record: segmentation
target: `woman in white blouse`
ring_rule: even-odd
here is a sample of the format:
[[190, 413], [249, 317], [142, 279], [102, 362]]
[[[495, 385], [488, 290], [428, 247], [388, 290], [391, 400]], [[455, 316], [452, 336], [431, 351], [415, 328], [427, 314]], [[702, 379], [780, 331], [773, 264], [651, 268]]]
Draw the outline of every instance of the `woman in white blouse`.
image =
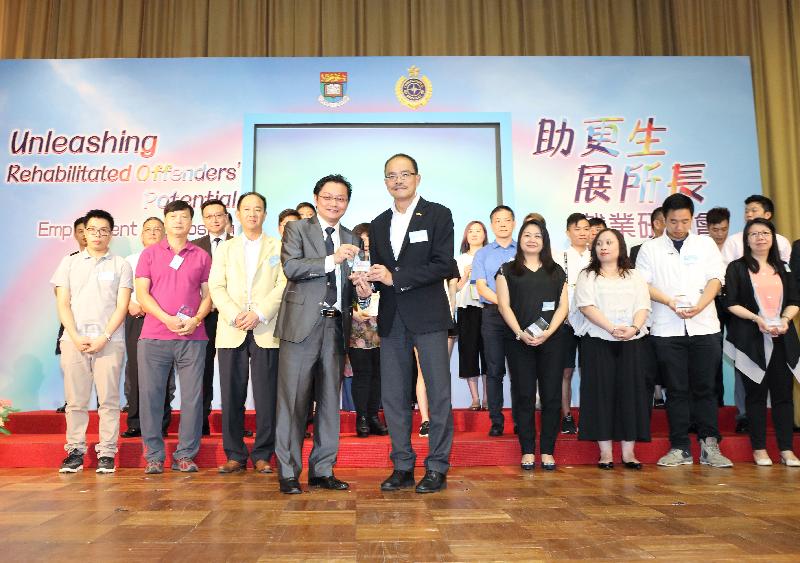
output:
[[641, 469], [641, 463], [636, 459], [634, 448], [636, 441], [650, 441], [650, 405], [648, 389], [645, 378], [649, 350], [642, 338], [646, 332], [645, 324], [651, 307], [648, 287], [644, 279], [631, 267], [623, 235], [615, 229], [605, 229], [598, 234], [591, 247], [591, 262], [580, 274], [576, 282], [575, 303], [589, 322], [585, 323], [581, 335], [581, 399], [579, 440], [598, 441], [600, 453], [598, 465], [601, 469], [613, 469], [612, 441], [621, 441], [622, 460], [626, 468]]

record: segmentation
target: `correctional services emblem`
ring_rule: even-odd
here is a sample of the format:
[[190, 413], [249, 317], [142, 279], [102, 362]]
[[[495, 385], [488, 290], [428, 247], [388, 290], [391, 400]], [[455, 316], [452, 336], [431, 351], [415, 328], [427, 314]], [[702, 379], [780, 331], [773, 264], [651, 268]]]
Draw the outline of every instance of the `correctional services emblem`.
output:
[[323, 105], [329, 107], [339, 107], [347, 103], [351, 99], [346, 95], [348, 74], [347, 72], [320, 72], [320, 94], [318, 101]]
[[395, 87], [396, 97], [400, 103], [412, 109], [417, 109], [427, 104], [431, 97], [432, 93], [432, 85], [427, 76], [420, 76], [420, 71], [417, 67], [412, 65], [408, 70], [409, 76], [401, 76], [397, 81]]

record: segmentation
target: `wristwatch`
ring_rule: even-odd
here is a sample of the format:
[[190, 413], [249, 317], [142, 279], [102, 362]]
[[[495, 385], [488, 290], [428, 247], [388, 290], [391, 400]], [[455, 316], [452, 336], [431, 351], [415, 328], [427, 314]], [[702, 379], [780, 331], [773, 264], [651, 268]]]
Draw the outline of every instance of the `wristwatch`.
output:
[[635, 336], [636, 336], [640, 335], [641, 331], [642, 330], [634, 325], [631, 325], [631, 327], [636, 329]]

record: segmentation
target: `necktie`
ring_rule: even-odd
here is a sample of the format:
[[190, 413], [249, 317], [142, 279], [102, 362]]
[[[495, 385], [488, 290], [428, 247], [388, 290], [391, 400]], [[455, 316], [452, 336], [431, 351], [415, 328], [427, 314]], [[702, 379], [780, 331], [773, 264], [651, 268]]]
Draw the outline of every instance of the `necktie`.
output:
[[[337, 290], [335, 269], [327, 274], [327, 287], [325, 301], [329, 307], [333, 307], [337, 300]], [[326, 234], [325, 243], [326, 251], [327, 255], [334, 255], [334, 244], [332, 238], [332, 233], [336, 230], [332, 227], [326, 227], [325, 230]]]

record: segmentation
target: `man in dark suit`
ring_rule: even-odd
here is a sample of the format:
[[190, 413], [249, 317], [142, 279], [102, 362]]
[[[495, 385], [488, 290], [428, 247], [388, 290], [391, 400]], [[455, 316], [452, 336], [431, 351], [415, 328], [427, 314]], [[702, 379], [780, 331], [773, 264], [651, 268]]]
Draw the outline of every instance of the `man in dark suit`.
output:
[[[228, 213], [225, 205], [220, 199], [208, 199], [201, 206], [201, 212], [204, 224], [207, 230], [208, 234], [191, 242], [206, 251], [212, 258], [218, 246], [223, 242], [233, 237], [227, 233], [228, 221]], [[208, 341], [206, 351], [203, 381], [203, 426], [202, 433], [206, 436], [210, 434], [209, 420], [213, 395], [213, 382], [215, 369], [216, 337], [218, 318], [218, 310], [212, 306], [212, 311], [204, 318]]]
[[[416, 348], [427, 391], [430, 413], [429, 454], [426, 460], [426, 474], [416, 486], [417, 493], [435, 492], [445, 488], [453, 433], [449, 360], [447, 345], [448, 331], [453, 324], [444, 283], [455, 269], [453, 220], [449, 208], [420, 198], [416, 191], [421, 179], [416, 161], [408, 155], [396, 154], [387, 161], [384, 168], [386, 186], [394, 201], [393, 206], [374, 219], [370, 226], [371, 269], [364, 279], [375, 284], [380, 293], [378, 328], [381, 339], [381, 373], [382, 401], [391, 439], [394, 471], [381, 485], [381, 489], [389, 491], [414, 486], [414, 468], [416, 456], [411, 444], [413, 380], [415, 369], [412, 349]], [[369, 290], [358, 281], [359, 297], [368, 297]]]
[[318, 217], [286, 223], [283, 237], [281, 259], [287, 283], [278, 315], [275, 334], [280, 340], [275, 454], [280, 464], [280, 491], [287, 494], [302, 493], [298, 478], [302, 470], [302, 450], [308, 406], [313, 382], [317, 407], [314, 423], [313, 447], [309, 456], [308, 484], [334, 490], [345, 490], [350, 486], [333, 475], [333, 467], [338, 452], [340, 425], [339, 402], [340, 384], [344, 366], [345, 345], [349, 340], [353, 294], [348, 263], [358, 253], [357, 238], [338, 222], [348, 207], [352, 191], [350, 183], [340, 175], [331, 175], [318, 180], [313, 191]]

